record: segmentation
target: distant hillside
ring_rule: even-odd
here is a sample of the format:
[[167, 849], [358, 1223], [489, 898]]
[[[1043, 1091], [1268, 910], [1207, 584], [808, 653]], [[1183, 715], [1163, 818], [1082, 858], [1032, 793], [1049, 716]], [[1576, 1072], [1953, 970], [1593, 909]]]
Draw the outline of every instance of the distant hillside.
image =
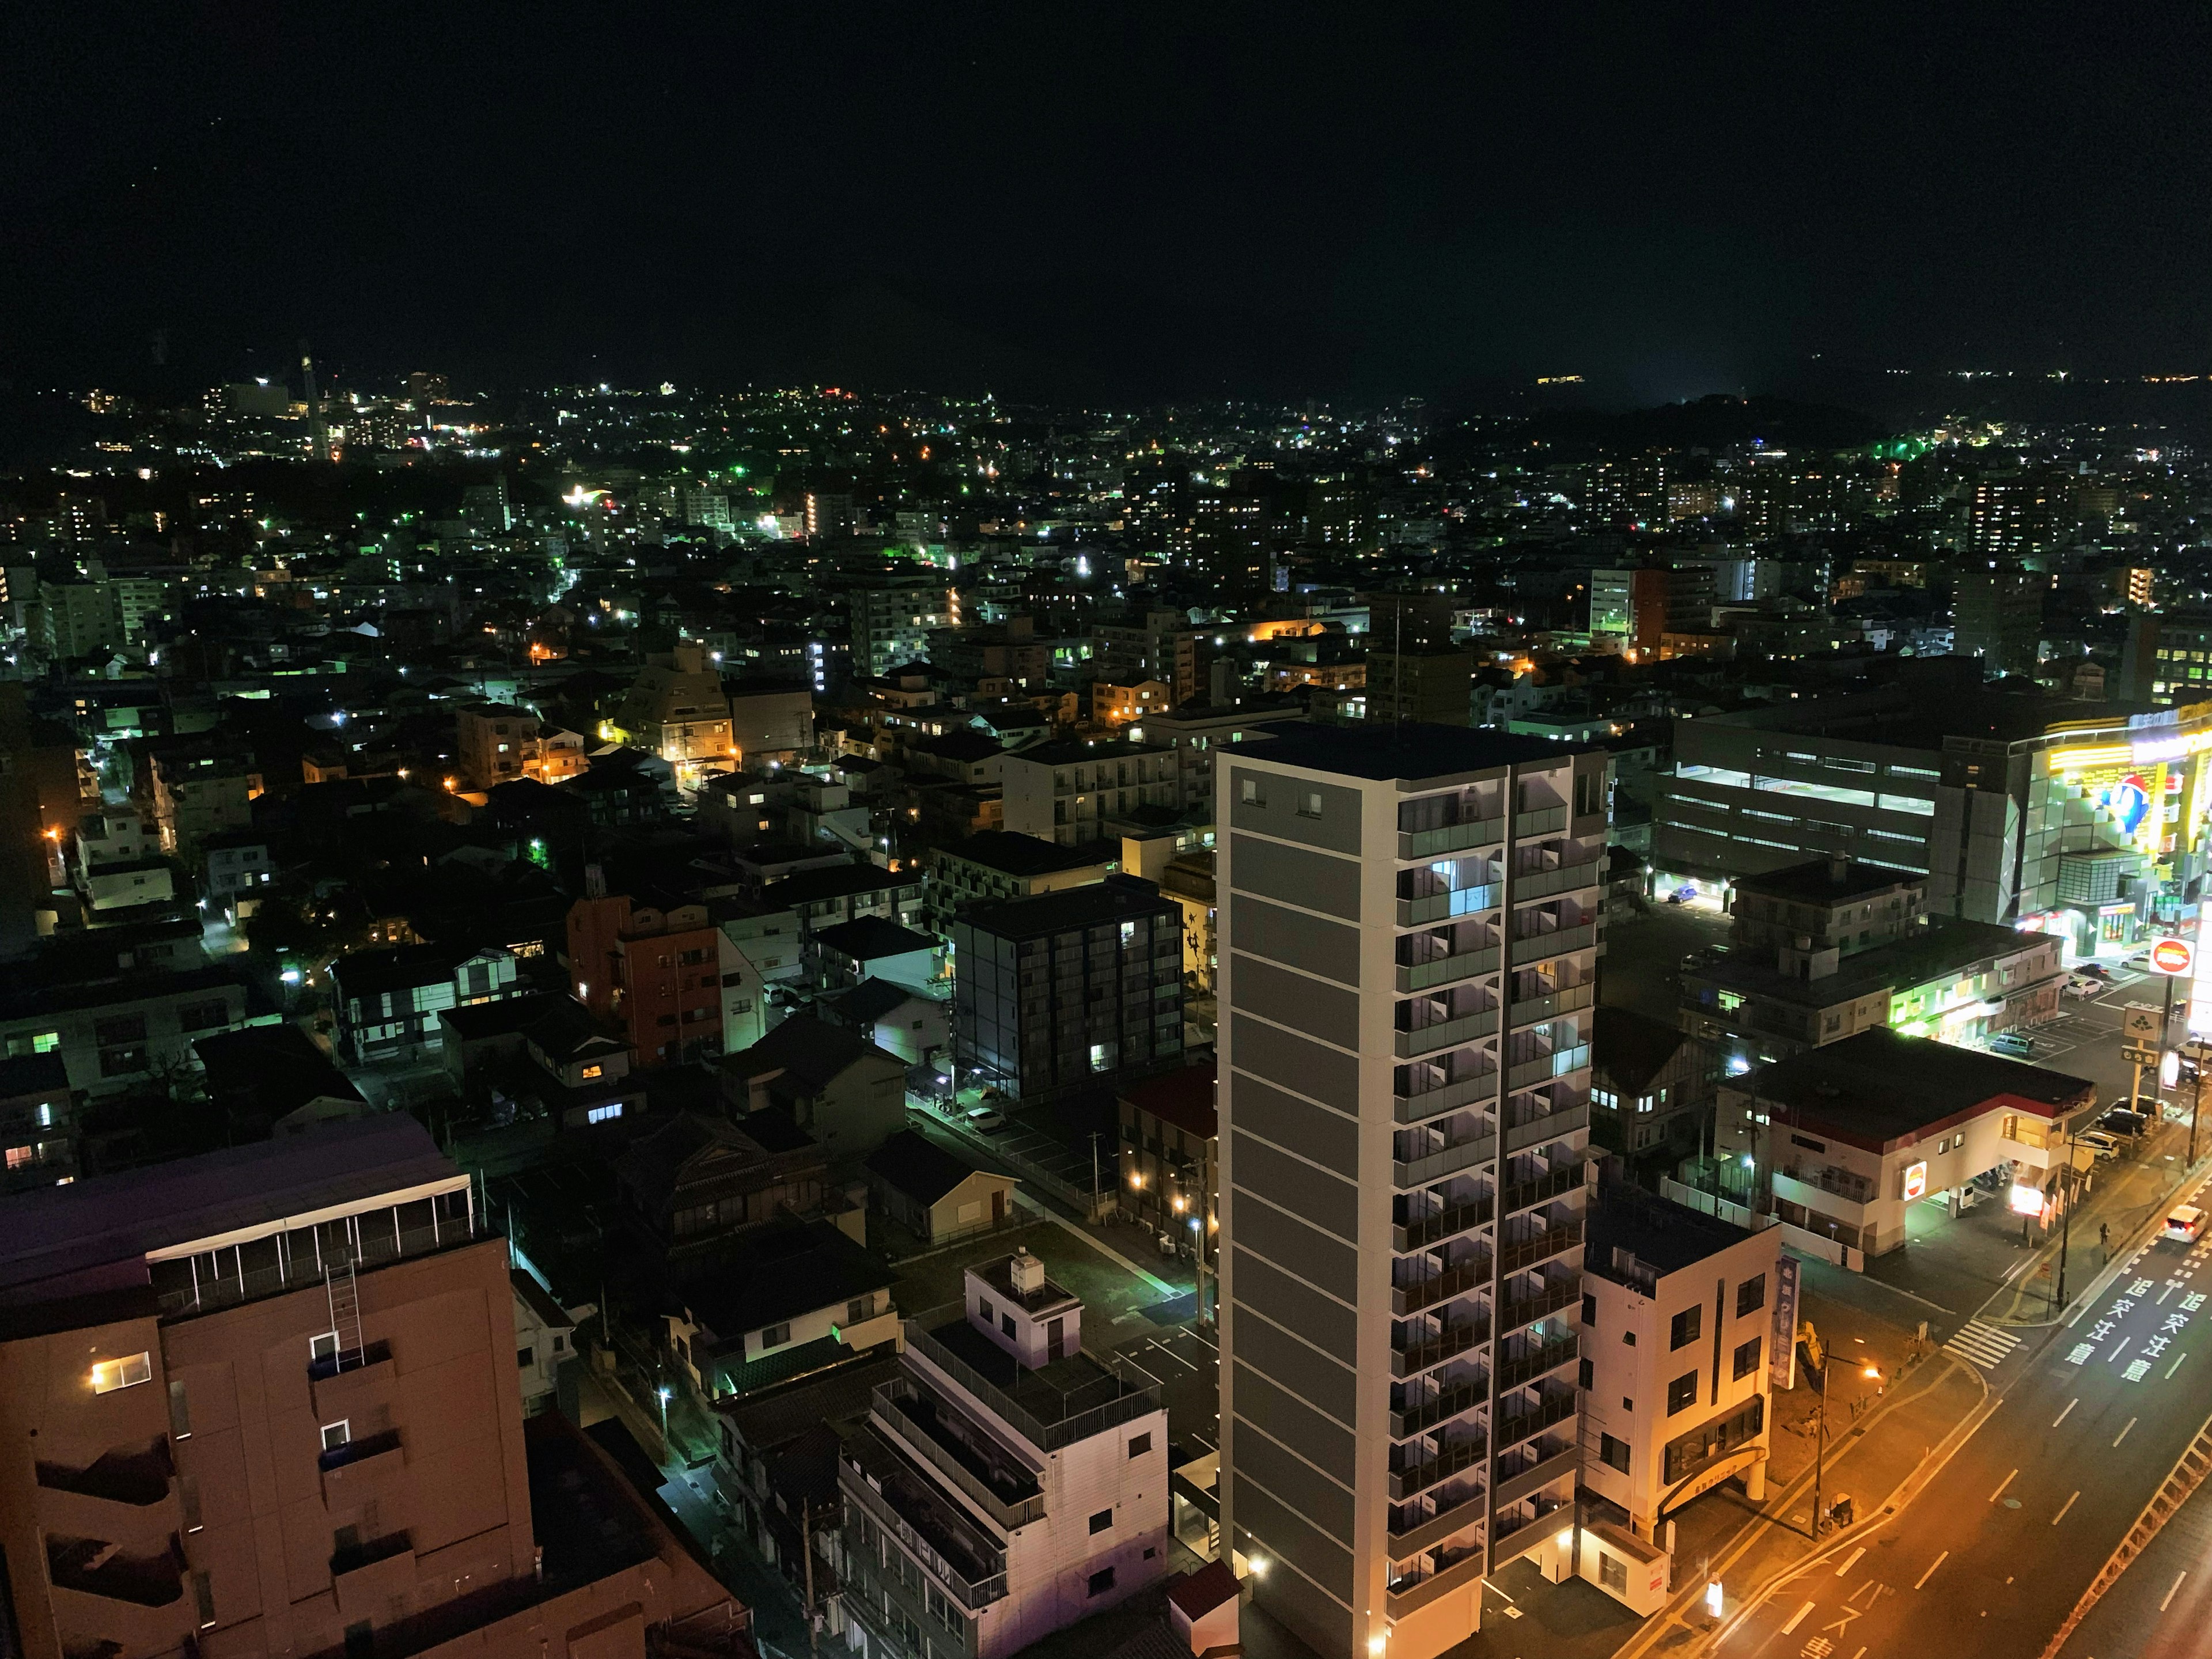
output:
[[1760, 441], [1768, 448], [1826, 452], [1856, 447], [1892, 435], [1889, 428], [1871, 416], [1838, 406], [1762, 396], [1746, 398], [1717, 394], [1691, 401], [1617, 413], [1592, 410], [1551, 411], [1529, 417], [1521, 428], [1530, 436], [1558, 446], [1625, 450], [1648, 448], [1730, 447]]

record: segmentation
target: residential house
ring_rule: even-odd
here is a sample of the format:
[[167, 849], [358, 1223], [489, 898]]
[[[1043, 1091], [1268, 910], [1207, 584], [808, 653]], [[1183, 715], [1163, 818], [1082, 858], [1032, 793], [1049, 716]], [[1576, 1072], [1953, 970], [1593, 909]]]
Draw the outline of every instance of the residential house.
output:
[[872, 1202], [926, 1245], [939, 1246], [1000, 1227], [1015, 1217], [1013, 1176], [976, 1169], [934, 1140], [910, 1129], [890, 1136], [866, 1160]]
[[804, 1012], [792, 1014], [749, 1048], [719, 1060], [725, 1093], [735, 1112], [751, 1113], [770, 1105], [782, 1106], [803, 1130], [817, 1138], [830, 1158], [850, 1158], [869, 1152], [904, 1126], [907, 1062], [857, 1032]]
[[356, 1064], [374, 1060], [423, 1057], [443, 1040], [437, 1016], [445, 1010], [499, 1000], [514, 994], [518, 966], [513, 953], [498, 947], [475, 949], [465, 945], [430, 944], [359, 951], [338, 958], [331, 968], [338, 1048]]

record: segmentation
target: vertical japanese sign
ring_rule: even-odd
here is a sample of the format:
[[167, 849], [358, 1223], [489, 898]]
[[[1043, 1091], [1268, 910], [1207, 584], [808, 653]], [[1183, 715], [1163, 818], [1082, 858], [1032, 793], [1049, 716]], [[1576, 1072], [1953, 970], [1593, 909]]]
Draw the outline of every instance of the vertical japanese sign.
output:
[[1785, 1252], [1778, 1259], [1775, 1294], [1772, 1305], [1772, 1331], [1770, 1345], [1770, 1390], [1788, 1390], [1794, 1388], [1798, 1318], [1800, 1261]]

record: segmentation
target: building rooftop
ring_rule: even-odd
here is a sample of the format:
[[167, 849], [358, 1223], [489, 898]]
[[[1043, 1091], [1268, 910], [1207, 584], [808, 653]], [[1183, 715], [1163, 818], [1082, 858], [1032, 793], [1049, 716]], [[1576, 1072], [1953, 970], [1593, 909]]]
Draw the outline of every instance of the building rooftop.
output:
[[819, 945], [860, 962], [935, 950], [939, 943], [935, 938], [915, 931], [882, 916], [866, 916], [816, 930], [812, 936]]
[[553, 1010], [557, 1003], [573, 1000], [562, 993], [535, 993], [441, 1010], [440, 1018], [463, 1041], [473, 1041], [508, 1034], [519, 1035]]
[[975, 1173], [975, 1166], [912, 1129], [896, 1132], [865, 1159], [866, 1168], [896, 1189], [926, 1204], [934, 1204]]
[[1770, 1104], [1777, 1123], [1824, 1134], [1877, 1153], [2000, 1105], [2056, 1120], [2095, 1105], [2095, 1085], [2088, 1080], [1930, 1039], [1904, 1036], [1877, 1028], [1754, 1070], [1727, 1085]]
[[1615, 1251], [1623, 1251], [1660, 1276], [1681, 1271], [1753, 1236], [1749, 1229], [1623, 1182], [1601, 1184], [1588, 1210], [1585, 1225], [1585, 1264], [1588, 1270], [1618, 1282], [1627, 1283], [1616, 1264]]
[[819, 1091], [857, 1060], [873, 1054], [903, 1068], [905, 1063], [876, 1045], [866, 1036], [852, 1029], [831, 1024], [811, 1014], [795, 1012], [769, 1031], [759, 1042], [717, 1062], [726, 1072], [745, 1079], [780, 1072], [793, 1080], [800, 1094]]
[[1008, 758], [1050, 766], [1061, 766], [1130, 757], [1171, 754], [1173, 750], [1165, 745], [1138, 743], [1124, 738], [1066, 739], [1037, 744], [1026, 749], [1008, 751]]
[[1146, 1079], [1125, 1088], [1120, 1097], [1133, 1106], [1201, 1139], [1212, 1139], [1218, 1134], [1218, 1103], [1215, 1062], [1210, 1059]]
[[1622, 1091], [1642, 1093], [1691, 1037], [1678, 1027], [1623, 1007], [1601, 1004], [1595, 1009], [1592, 1059], [1594, 1066]]
[[1176, 902], [1160, 894], [1155, 884], [1124, 874], [1111, 874], [1102, 882], [1030, 896], [979, 903], [967, 908], [958, 922], [1003, 939], [1028, 939], [1140, 915], [1182, 914]]
[[1737, 894], [1748, 893], [1791, 902], [1833, 905], [1848, 902], [1899, 887], [1923, 884], [1925, 878], [1912, 872], [1855, 861], [1838, 860], [1816, 860], [1759, 874], [1737, 878], [1735, 885]]
[[1959, 974], [1975, 963], [2030, 948], [2042, 937], [1994, 924], [1948, 917], [1937, 919], [1896, 940], [1841, 957], [1835, 973], [1817, 979], [1800, 979], [1743, 951], [1731, 951], [1707, 967], [1689, 971], [1685, 979], [1704, 979], [1720, 988], [1811, 1007], [1830, 1006], [1884, 989], [1902, 990]]
[[1557, 762], [1580, 750], [1579, 747], [1546, 738], [1511, 735], [1497, 730], [1414, 722], [1348, 726], [1294, 725], [1271, 727], [1267, 743], [1248, 752], [1249, 758], [1366, 780], [1398, 780], [1411, 785], [1499, 770], [1516, 763]]
[[769, 884], [763, 891], [762, 900], [786, 907], [823, 900], [908, 886], [920, 887], [923, 880], [921, 872], [893, 872], [874, 864], [855, 860], [841, 866], [799, 870]]
[[824, 1309], [842, 1310], [852, 1300], [895, 1285], [900, 1275], [830, 1222], [786, 1220], [738, 1233], [685, 1255], [670, 1291], [712, 1334], [712, 1342], [697, 1344], [697, 1352], [742, 1364], [745, 1334]]
[[1048, 1452], [1160, 1407], [1158, 1387], [1137, 1382], [1082, 1349], [1035, 1370], [1025, 1366], [970, 1324], [963, 1312], [925, 1328], [921, 1320], [908, 1322], [910, 1346], [934, 1363], [950, 1361], [949, 1374], [989, 1406], [1001, 1409], [1012, 1426]]
[[[267, 1232], [294, 1218], [319, 1212], [343, 1212], [403, 1192], [414, 1198], [430, 1188], [460, 1190], [468, 1178], [438, 1150], [428, 1130], [408, 1114], [387, 1114], [142, 1169], [19, 1194], [0, 1206], [0, 1303], [20, 1303], [144, 1280], [147, 1255], [202, 1239]], [[135, 1275], [100, 1275], [100, 1268], [134, 1263]]]
[[937, 850], [937, 857], [974, 863], [1009, 876], [1028, 878], [1103, 865], [1118, 864], [1119, 850], [1111, 842], [1098, 842], [1065, 847], [1018, 832], [987, 830]]

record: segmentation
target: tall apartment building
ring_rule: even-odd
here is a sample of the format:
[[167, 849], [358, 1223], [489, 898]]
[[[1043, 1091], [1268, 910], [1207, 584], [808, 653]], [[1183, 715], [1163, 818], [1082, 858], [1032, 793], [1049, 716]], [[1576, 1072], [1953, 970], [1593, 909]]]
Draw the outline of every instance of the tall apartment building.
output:
[[854, 673], [866, 677], [879, 677], [896, 665], [927, 657], [933, 633], [958, 625], [960, 613], [956, 594], [938, 572], [924, 571], [887, 577], [848, 596]]
[[673, 766], [679, 788], [695, 790], [703, 772], [728, 769], [736, 760], [729, 700], [723, 690], [720, 670], [710, 660], [705, 645], [684, 641], [668, 656], [652, 659], [617, 708], [612, 724], [632, 742], [653, 752]]
[[[634, 1659], [700, 1644], [733, 1659], [750, 1650], [746, 1618], [585, 1440], [555, 1416], [522, 1424], [507, 1246], [471, 1205], [469, 1179], [404, 1113], [369, 1119], [13, 1198], [0, 1211], [0, 1435], [21, 1450], [0, 1468], [0, 1640], [25, 1659], [328, 1654], [358, 1659]], [[557, 1497], [557, 1509], [533, 1518], [532, 1490]]]
[[1082, 1301], [1047, 1278], [1038, 1258], [1022, 1251], [964, 1271], [962, 1305], [910, 1322], [898, 1372], [873, 1390], [867, 1419], [842, 1440], [837, 1479], [845, 1509], [838, 1617], [860, 1659], [998, 1659], [1131, 1596], [1167, 1571], [1168, 1431], [1158, 1386], [1114, 1358], [1103, 1363], [1081, 1346]]
[[1407, 724], [1389, 729], [1293, 728], [1221, 757], [1220, 927], [1221, 1534], [1241, 1568], [1264, 1560], [1257, 1595], [1318, 1651], [1429, 1659], [1479, 1627], [1480, 1580], [1553, 1534], [1546, 1517], [1571, 1503], [1580, 1461], [1576, 1383], [1592, 1009], [1606, 825], [1604, 752], [1479, 730]]
[[953, 920], [949, 933], [956, 979], [952, 1049], [963, 1084], [979, 1075], [1027, 1101], [1098, 1089], [1103, 1091], [1179, 1063], [1183, 1051], [1183, 987], [1181, 907], [1150, 882], [1116, 873], [1093, 884], [1028, 898], [971, 905]]
[[586, 895], [571, 908], [566, 925], [572, 994], [597, 1019], [617, 1029], [629, 1044], [641, 1067], [685, 1061], [721, 1053], [725, 1027], [722, 957], [736, 954], [702, 904], [678, 904], [665, 909], [635, 902], [629, 895], [607, 896], [596, 866], [587, 872]]
[[2049, 576], [2027, 569], [1983, 568], [1960, 570], [1955, 577], [1954, 596], [1954, 649], [1957, 655], [1979, 658], [1991, 674], [2033, 674], [2039, 659], [2044, 597], [2051, 589]]

